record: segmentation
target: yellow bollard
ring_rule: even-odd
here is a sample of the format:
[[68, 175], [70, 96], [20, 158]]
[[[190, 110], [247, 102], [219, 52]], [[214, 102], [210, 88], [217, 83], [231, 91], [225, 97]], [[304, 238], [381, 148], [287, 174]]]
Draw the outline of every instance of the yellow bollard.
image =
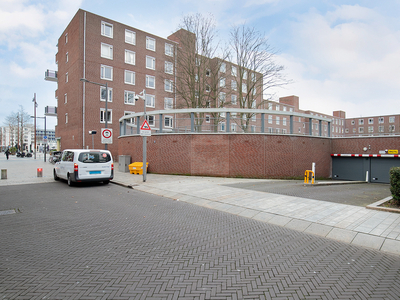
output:
[[312, 184], [316, 183], [314, 181], [314, 172], [310, 170], [306, 170], [305, 173], [304, 178], [304, 182], [305, 184], [309, 184], [309, 179], [311, 173], [311, 184]]

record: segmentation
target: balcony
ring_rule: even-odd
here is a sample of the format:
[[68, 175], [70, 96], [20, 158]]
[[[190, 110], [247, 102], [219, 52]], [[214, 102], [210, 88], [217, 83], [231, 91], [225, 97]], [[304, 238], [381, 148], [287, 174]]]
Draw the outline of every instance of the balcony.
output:
[[47, 70], [45, 73], [45, 79], [46, 81], [50, 81], [57, 82], [58, 80], [57, 75], [57, 71]]

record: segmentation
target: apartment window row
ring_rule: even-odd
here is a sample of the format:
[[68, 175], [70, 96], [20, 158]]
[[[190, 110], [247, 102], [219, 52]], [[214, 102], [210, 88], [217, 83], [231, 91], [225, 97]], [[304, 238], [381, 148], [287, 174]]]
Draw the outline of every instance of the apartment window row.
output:
[[[113, 38], [113, 24], [107, 23], [109, 22], [102, 21], [101, 26], [101, 35], [106, 37]], [[131, 30], [125, 29], [125, 42], [132, 45], [136, 45], [136, 34], [135, 32]], [[146, 37], [146, 49], [152, 51], [156, 51], [156, 39], [151, 37]], [[165, 43], [165, 51], [164, 53], [169, 56], [173, 56], [174, 54], [174, 46], [173, 44]], [[68, 39], [66, 34], [66, 44]]]
[[[237, 69], [238, 70], [237, 66], [231, 65], [231, 75], [235, 77], [237, 77], [238, 73]], [[222, 62], [220, 66], [220, 67], [219, 71], [222, 73], [226, 73], [227, 71], [227, 66], [225, 62]], [[246, 69], [245, 71], [244, 69], [242, 78], [245, 80], [247, 80], [248, 77], [248, 73]], [[255, 73], [251, 73], [251, 80], [254, 82], [256, 82], [257, 78]]]
[[[378, 124], [384, 124], [385, 122], [385, 118], [383, 117], [378, 117]], [[376, 118], [368, 118], [368, 124], [370, 125], [374, 124], [374, 119]], [[390, 116], [388, 120], [389, 122], [390, 123], [395, 123], [395, 117], [393, 116], [391, 118]], [[364, 125], [364, 119], [358, 119], [358, 125]], [[351, 125], [355, 125], [356, 121], [355, 120], [351, 120]]]

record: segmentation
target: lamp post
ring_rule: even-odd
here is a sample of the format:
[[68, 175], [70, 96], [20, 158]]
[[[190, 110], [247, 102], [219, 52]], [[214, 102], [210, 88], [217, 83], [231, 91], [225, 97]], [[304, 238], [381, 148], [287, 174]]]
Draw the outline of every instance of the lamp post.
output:
[[[39, 118], [44, 119], [44, 137], [43, 139], [47, 138], [46, 123], [46, 116], [43, 117], [31, 116], [31, 118], [34, 118], [35, 122], [35, 160], [36, 158], [36, 118]], [[46, 162], [47, 146], [45, 143], [44, 150], [44, 162]]]
[[36, 159], [36, 109], [37, 105], [36, 98], [36, 93], [34, 93], [34, 97], [32, 101], [33, 103], [34, 101], [34, 159]]
[[[147, 136], [143, 136], [143, 182], [146, 182], [147, 170]], [[144, 117], [145, 121], [147, 119], [146, 112], [146, 90], [144, 89], [141, 93], [137, 95], [137, 96], [143, 100], [144, 100]], [[139, 124], [136, 125], [139, 126]]]
[[[85, 83], [90, 83], [102, 86], [106, 88], [105, 106], [105, 118], [104, 116], [105, 122], [105, 127], [107, 130], [108, 126], [108, 86], [107, 82], [104, 84], [90, 81], [84, 78], [82, 78], [79, 80]], [[108, 144], [106, 142], [105, 146], [105, 150], [109, 149], [108, 148]], [[93, 139], [93, 136], [92, 137]], [[84, 148], [84, 145], [83, 146]]]

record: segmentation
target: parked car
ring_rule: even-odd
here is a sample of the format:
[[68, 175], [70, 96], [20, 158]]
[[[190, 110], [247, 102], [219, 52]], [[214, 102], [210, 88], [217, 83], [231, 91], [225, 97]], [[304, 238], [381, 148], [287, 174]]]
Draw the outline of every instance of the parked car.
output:
[[62, 152], [63, 151], [53, 151], [50, 156], [49, 161], [49, 162], [54, 164], [58, 161], [61, 160]]
[[74, 149], [67, 149], [62, 152], [61, 160], [56, 162], [53, 170], [54, 180], [59, 180], [60, 178], [66, 180], [70, 186], [78, 182], [102, 182], [107, 185], [113, 178], [114, 172], [114, 166], [111, 152], [107, 150], [96, 150]]

